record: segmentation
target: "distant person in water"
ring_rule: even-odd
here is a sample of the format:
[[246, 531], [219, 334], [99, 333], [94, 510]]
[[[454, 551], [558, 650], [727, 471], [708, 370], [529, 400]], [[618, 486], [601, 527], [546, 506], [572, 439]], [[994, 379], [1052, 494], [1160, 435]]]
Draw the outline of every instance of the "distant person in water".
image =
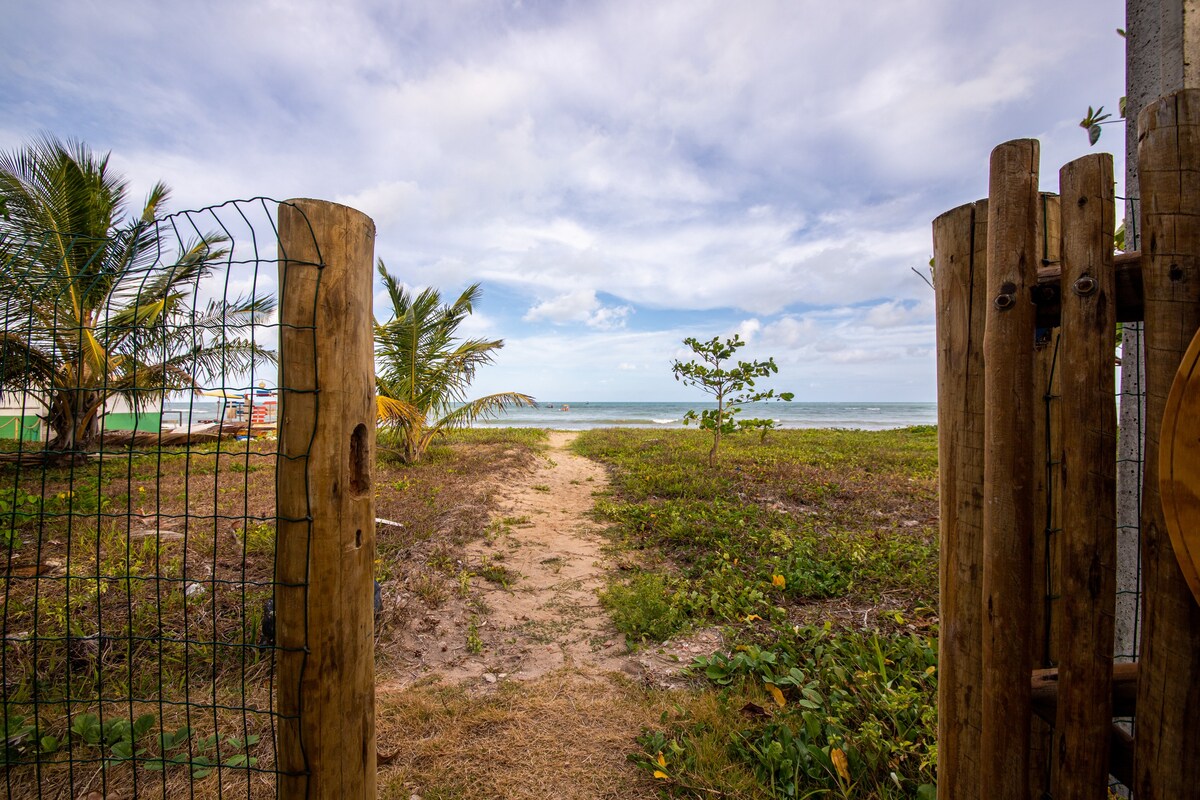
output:
[[566, 404], [563, 404], [561, 408], [562, 411], [568, 411], [570, 410], [570, 406]]

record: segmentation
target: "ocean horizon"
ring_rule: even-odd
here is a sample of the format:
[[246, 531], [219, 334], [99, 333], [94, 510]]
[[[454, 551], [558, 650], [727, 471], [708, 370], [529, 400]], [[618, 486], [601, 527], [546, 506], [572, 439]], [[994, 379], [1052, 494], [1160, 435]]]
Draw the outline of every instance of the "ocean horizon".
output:
[[[684, 428], [683, 417], [689, 411], [716, 407], [711, 403], [663, 402], [607, 402], [562, 400], [558, 401], [538, 401], [536, 407], [517, 407], [476, 422], [474, 427], [530, 427], [566, 430], [581, 430], [607, 427]], [[746, 405], [739, 414], [740, 419], [758, 418], [774, 420], [778, 428], [838, 428], [878, 430], [937, 424], [937, 403], [858, 402], [848, 403], [770, 402]]]
[[[475, 422], [474, 428], [512, 427], [575, 430], [610, 427], [660, 428], [684, 428], [683, 418], [687, 411], [716, 407], [712, 403], [662, 402], [620, 402], [557, 400], [537, 402], [536, 406], [512, 408]], [[774, 402], [747, 405], [739, 414], [741, 419], [757, 418], [772, 419], [779, 429], [832, 428], [879, 430], [937, 424], [937, 403], [859, 402]], [[182, 418], [198, 421], [217, 415], [217, 404], [208, 401], [190, 402], [185, 400], [165, 403], [165, 410], [179, 413]]]

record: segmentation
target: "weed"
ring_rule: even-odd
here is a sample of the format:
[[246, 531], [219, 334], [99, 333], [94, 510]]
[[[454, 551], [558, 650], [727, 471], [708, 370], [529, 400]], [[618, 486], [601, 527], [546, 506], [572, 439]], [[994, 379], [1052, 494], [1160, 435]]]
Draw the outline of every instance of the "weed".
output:
[[673, 601], [673, 595], [665, 579], [660, 575], [652, 573], [640, 573], [627, 583], [613, 583], [600, 596], [601, 602], [609, 611], [618, 629], [630, 639], [637, 642], [662, 641], [677, 633], [684, 625], [683, 615]]
[[484, 644], [479, 634], [476, 619], [472, 618], [468, 625], [466, 644], [468, 652], [475, 654], [482, 652]]

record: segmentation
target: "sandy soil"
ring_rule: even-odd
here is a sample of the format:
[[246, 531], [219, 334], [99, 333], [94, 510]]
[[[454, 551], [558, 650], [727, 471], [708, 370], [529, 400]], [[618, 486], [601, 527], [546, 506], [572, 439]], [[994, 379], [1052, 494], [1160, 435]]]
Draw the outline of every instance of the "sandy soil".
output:
[[461, 568], [470, 576], [470, 601], [448, 603], [436, 612], [411, 619], [400, 649], [402, 664], [389, 664], [389, 678], [376, 689], [385, 694], [426, 678], [474, 685], [483, 690], [502, 681], [535, 679], [563, 666], [598, 672], [621, 672], [645, 684], [662, 686], [678, 684], [678, 671], [696, 655], [710, 653], [721, 646], [717, 631], [701, 631], [687, 638], [631, 652], [599, 602], [598, 594], [615, 565], [606, 553], [600, 527], [589, 515], [597, 494], [608, 488], [604, 467], [568, 450], [577, 432], [550, 432], [548, 447], [535, 468], [497, 488], [491, 522], [484, 536], [467, 546]]

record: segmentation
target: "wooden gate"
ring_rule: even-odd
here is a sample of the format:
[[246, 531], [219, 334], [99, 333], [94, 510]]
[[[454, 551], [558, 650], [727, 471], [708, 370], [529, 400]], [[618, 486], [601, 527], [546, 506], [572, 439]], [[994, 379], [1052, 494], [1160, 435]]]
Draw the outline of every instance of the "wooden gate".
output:
[[[1039, 146], [1036, 140], [1017, 140], [996, 147], [991, 158], [989, 198], [948, 211], [933, 222], [937, 303], [939, 439], [941, 472], [941, 620], [939, 714], [939, 798], [1104, 798], [1112, 773], [1140, 799], [1200, 797], [1200, 612], [1169, 537], [1158, 487], [1160, 428], [1175, 374], [1200, 322], [1200, 92], [1183, 91], [1150, 105], [1140, 116], [1141, 252], [1114, 256], [1114, 181], [1111, 155], [1088, 155], [1061, 168], [1059, 195], [1039, 194]], [[1141, 564], [1143, 592], [1140, 652], [1134, 664], [1114, 664], [1116, 416], [1114, 362], [1117, 322], [1145, 320], [1147, 390]], [[1112, 719], [1135, 716], [1133, 738]]]

